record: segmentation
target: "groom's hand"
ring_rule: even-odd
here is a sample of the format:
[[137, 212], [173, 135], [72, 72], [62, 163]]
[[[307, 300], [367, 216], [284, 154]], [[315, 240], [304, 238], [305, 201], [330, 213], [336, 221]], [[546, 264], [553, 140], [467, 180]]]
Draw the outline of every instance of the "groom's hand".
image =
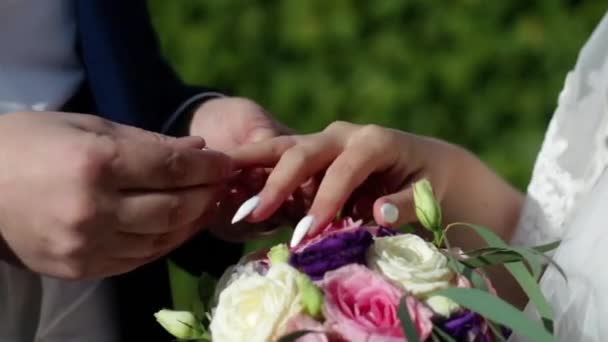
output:
[[227, 152], [245, 144], [257, 142], [278, 136], [291, 133], [289, 129], [277, 122], [258, 104], [248, 99], [233, 97], [224, 97], [209, 100], [203, 103], [195, 112], [190, 125], [190, 135], [200, 136], [204, 137], [208, 148], [223, 152]]
[[20, 262], [35, 272], [64, 278], [77, 279], [106, 276], [126, 272], [162, 256], [194, 234], [201, 225], [200, 219], [210, 207], [214, 206], [221, 191], [232, 171], [232, 164], [229, 158], [220, 152], [200, 150], [205, 144], [202, 138], [190, 137], [176, 139], [83, 114], [45, 113], [11, 113], [0, 118], [0, 237]]
[[[275, 120], [258, 104], [248, 99], [232, 97], [224, 97], [210, 100], [201, 105], [195, 113], [190, 124], [190, 134], [204, 137], [208, 148], [227, 153], [241, 146], [292, 133], [292, 131]], [[222, 239], [230, 241], [241, 241], [255, 238], [267, 233], [281, 223], [286, 223], [300, 217], [305, 208], [303, 199], [288, 203], [272, 217], [265, 222], [254, 224], [243, 222], [236, 225], [230, 224], [230, 220], [239, 206], [248, 198], [254, 195], [263, 188], [268, 173], [262, 169], [244, 171], [231, 183], [213, 217], [212, 222], [208, 227], [212, 233]]]

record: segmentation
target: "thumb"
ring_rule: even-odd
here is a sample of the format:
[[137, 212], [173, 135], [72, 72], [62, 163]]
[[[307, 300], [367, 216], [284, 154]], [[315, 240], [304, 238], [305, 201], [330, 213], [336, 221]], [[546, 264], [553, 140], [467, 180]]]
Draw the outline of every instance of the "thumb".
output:
[[416, 217], [415, 212], [412, 187], [408, 187], [408, 188], [396, 193], [381, 197], [376, 200], [374, 204], [374, 218], [377, 223], [382, 226], [394, 228], [397, 228], [402, 225], [416, 221]]

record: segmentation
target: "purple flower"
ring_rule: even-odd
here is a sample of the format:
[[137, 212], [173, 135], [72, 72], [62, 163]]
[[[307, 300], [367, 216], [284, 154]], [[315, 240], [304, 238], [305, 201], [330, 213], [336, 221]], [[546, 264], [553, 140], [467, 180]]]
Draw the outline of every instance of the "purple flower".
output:
[[489, 342], [493, 341], [489, 330], [483, 317], [474, 312], [467, 310], [463, 310], [449, 318], [434, 323], [443, 331], [453, 337], [456, 341], [477, 342]]
[[394, 236], [402, 234], [401, 232], [396, 229], [392, 229], [387, 227], [381, 226], [379, 226], [376, 232], [376, 237]]
[[373, 242], [373, 237], [371, 233], [364, 229], [357, 229], [348, 231], [332, 234], [314, 243], [309, 245], [301, 251], [292, 253], [290, 257], [289, 263], [293, 266], [309, 276], [314, 280], [321, 280], [326, 272], [353, 263], [364, 264], [366, 251]]

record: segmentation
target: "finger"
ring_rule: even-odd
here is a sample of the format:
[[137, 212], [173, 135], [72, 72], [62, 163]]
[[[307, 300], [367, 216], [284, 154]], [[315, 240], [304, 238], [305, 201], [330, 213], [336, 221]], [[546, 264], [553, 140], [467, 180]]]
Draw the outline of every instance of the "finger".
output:
[[206, 146], [206, 142], [205, 141], [202, 137], [194, 136], [188, 136], [186, 137], [182, 137], [173, 139], [168, 141], [173, 147], [178, 148], [187, 148], [202, 149]]
[[228, 153], [228, 155], [233, 161], [235, 169], [239, 169], [257, 167], [271, 167], [275, 166], [285, 152], [296, 144], [298, 140], [293, 136], [281, 136], [256, 143], [244, 145]]
[[199, 231], [201, 227], [200, 220], [194, 222], [180, 227], [168, 233], [151, 235], [149, 234], [138, 234], [117, 232], [107, 243], [107, 247], [111, 250], [110, 257], [117, 259], [146, 259], [159, 257], [168, 253]]
[[202, 148], [205, 146], [205, 142], [203, 138], [197, 136], [175, 137], [139, 128], [134, 126], [112, 123], [113, 133], [119, 138], [131, 141], [135, 140], [152, 143], [173, 144], [175, 143], [180, 144], [185, 147], [187, 146], [193, 148]]
[[248, 138], [247, 143], [255, 143], [263, 141], [268, 140], [275, 137], [279, 134], [278, 130], [272, 127], [260, 127], [258, 128], [253, 130]]
[[119, 226], [117, 230], [126, 233], [149, 234], [156, 234], [167, 233], [193, 222], [203, 215], [210, 207], [214, 206], [224, 186], [202, 186], [164, 192], [130, 192], [125, 194], [117, 211]]
[[374, 204], [374, 218], [377, 223], [382, 226], [394, 228], [397, 228], [402, 225], [416, 221], [415, 209], [413, 199], [413, 192], [410, 185], [406, 189], [377, 199]]
[[260, 201], [257, 207], [249, 216], [249, 220], [253, 222], [259, 222], [269, 217], [294, 193], [297, 188], [311, 178], [317, 173], [325, 169], [330, 162], [337, 156], [340, 150], [339, 146], [330, 139], [323, 136], [318, 136], [304, 144], [300, 144], [292, 148], [285, 152], [269, 176], [263, 189], [259, 194]]
[[215, 184], [223, 182], [232, 172], [232, 163], [229, 157], [222, 153], [211, 150], [201, 150], [197, 148], [186, 148], [174, 145], [186, 144], [187, 142], [173, 141], [169, 143], [122, 139], [118, 141], [118, 153], [112, 164], [112, 171], [120, 189], [126, 190], [149, 189], [171, 189], [181, 187]]
[[327, 225], [337, 214], [354, 191], [358, 187], [375, 171], [380, 171], [388, 166], [384, 153], [377, 153], [372, 149], [360, 145], [349, 148], [337, 157], [327, 170], [318, 190], [308, 215], [312, 217], [312, 224], [309, 230], [309, 235], [314, 235], [321, 228]]

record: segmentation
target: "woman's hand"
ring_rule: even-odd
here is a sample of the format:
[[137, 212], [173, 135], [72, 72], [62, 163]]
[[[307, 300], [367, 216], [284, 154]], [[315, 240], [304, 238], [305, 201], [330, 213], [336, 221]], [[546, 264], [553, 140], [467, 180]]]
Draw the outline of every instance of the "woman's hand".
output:
[[256, 144], [245, 146], [231, 154], [238, 168], [261, 167], [275, 167], [259, 195], [258, 207], [248, 216], [248, 220], [255, 222], [264, 220], [274, 213], [302, 184], [323, 174], [318, 189], [308, 213], [311, 235], [331, 221], [346, 204], [354, 215], [365, 218], [373, 218], [381, 225], [393, 227], [415, 220], [410, 183], [424, 176], [432, 181], [439, 199], [444, 195], [447, 177], [442, 168], [428, 169], [425, 156], [441, 158], [441, 154], [449, 154], [450, 146], [436, 141], [373, 125], [363, 126], [342, 122], [335, 122], [322, 132], [309, 135], [280, 137]]
[[320, 178], [320, 183], [307, 216], [301, 221], [309, 225], [309, 234], [313, 235], [332, 220], [342, 210], [351, 215], [366, 219], [373, 217], [378, 224], [389, 227], [396, 227], [416, 220], [411, 185], [416, 180], [427, 177], [433, 185], [435, 195], [441, 203], [445, 218], [450, 221], [467, 220], [492, 227], [504, 238], [508, 240], [517, 221], [522, 200], [522, 195], [507, 184], [470, 153], [459, 147], [439, 140], [372, 125], [363, 126], [344, 122], [335, 122], [319, 133], [295, 136], [282, 136], [255, 144], [246, 145], [230, 153], [238, 168], [274, 167], [259, 195], [255, 209], [247, 217], [248, 221], [259, 222], [268, 218], [303, 184]]

